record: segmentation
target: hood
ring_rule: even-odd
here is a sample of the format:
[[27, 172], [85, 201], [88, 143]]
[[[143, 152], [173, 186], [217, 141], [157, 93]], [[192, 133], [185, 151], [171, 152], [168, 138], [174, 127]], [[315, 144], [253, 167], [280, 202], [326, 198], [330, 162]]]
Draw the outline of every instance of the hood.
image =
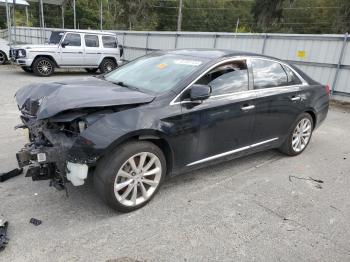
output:
[[58, 44], [40, 44], [42, 45], [36, 44], [26, 44], [24, 45], [17, 45], [12, 48], [17, 49], [26, 49], [30, 51], [30, 50], [45, 49], [45, 50], [50, 49], [57, 49]]
[[105, 107], [123, 105], [139, 104], [151, 102], [154, 98], [154, 96], [137, 91], [124, 87], [119, 86], [107, 81], [102, 80], [92, 77], [82, 79], [73, 81], [67, 81], [28, 85], [18, 90], [15, 96], [19, 109], [22, 110], [25, 106], [26, 110], [28, 104], [30, 109], [32, 104], [36, 104], [36, 114], [38, 119], [45, 119], [53, 116], [61, 112], [74, 109], [101, 107]]

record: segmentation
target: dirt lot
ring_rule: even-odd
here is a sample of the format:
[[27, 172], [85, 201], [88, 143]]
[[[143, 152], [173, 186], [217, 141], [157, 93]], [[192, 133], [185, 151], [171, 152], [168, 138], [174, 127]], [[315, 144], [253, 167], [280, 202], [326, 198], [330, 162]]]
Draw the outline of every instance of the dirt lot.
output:
[[[0, 261], [105, 261], [109, 259], [128, 258], [151, 261], [350, 261], [350, 111], [342, 108], [332, 108], [326, 121], [314, 134], [310, 145], [302, 155], [291, 158], [274, 151], [268, 151], [166, 180], [158, 194], [150, 204], [138, 211], [127, 214], [118, 214], [106, 207], [96, 196], [91, 181], [81, 187], [69, 187], [69, 197], [49, 187], [47, 181], [33, 182], [22, 175], [0, 184], [0, 213], [9, 220], [9, 245], [0, 255]], [[25, 140], [23, 131], [12, 129], [20, 121], [13, 97], [17, 89], [28, 83], [89, 76], [83, 72], [60, 72], [49, 78], [39, 78], [23, 72], [16, 67], [2, 66], [0, 70], [0, 173], [16, 167], [15, 154]], [[33, 216], [44, 222], [37, 227], [28, 223]], [[294, 178], [289, 176], [320, 179], [323, 183]]]

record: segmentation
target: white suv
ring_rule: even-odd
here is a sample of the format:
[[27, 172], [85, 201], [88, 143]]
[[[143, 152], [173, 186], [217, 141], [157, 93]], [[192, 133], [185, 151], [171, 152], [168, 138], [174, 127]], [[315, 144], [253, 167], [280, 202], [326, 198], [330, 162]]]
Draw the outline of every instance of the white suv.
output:
[[9, 49], [10, 49], [8, 41], [5, 40], [0, 38], [0, 65], [1, 65], [5, 64], [8, 60], [9, 54]]
[[94, 73], [98, 70], [102, 73], [109, 72], [117, 67], [123, 52], [123, 48], [118, 43], [116, 34], [96, 31], [60, 30], [62, 31], [52, 31], [51, 35], [47, 44], [41, 45], [28, 45], [18, 46], [10, 50], [10, 55], [17, 65], [21, 66], [24, 71], [29, 72], [33, 72], [39, 76], [49, 76], [53, 73], [55, 68], [85, 68], [87, 72]]

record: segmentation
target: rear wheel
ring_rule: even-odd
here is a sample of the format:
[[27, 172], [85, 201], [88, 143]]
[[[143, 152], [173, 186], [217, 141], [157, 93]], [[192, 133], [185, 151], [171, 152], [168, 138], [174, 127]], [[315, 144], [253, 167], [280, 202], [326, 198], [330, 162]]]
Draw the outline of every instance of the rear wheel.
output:
[[36, 75], [46, 77], [51, 75], [54, 73], [54, 69], [55, 65], [53, 61], [51, 59], [44, 57], [38, 57], [34, 62], [32, 67], [33, 71]]
[[114, 151], [114, 152], [100, 160], [95, 171], [94, 178], [94, 184], [97, 192], [109, 206], [121, 212], [129, 212], [140, 208], [149, 202], [157, 192], [163, 181], [166, 173], [166, 161], [163, 152], [155, 144], [145, 141], [136, 141], [123, 144]]
[[299, 116], [292, 129], [289, 134], [284, 143], [279, 150], [283, 153], [284, 153], [291, 156], [299, 155], [300, 154], [305, 150], [309, 143], [311, 139], [313, 130], [313, 124], [314, 126], [313, 120], [310, 114], [306, 113], [303, 113], [303, 114]]
[[104, 58], [99, 67], [101, 73], [107, 73], [113, 70], [117, 67], [117, 64], [113, 59], [109, 58]]
[[21, 66], [22, 70], [28, 73], [32, 73], [34, 71], [30, 68], [32, 67], [25, 66]]
[[0, 65], [2, 65], [6, 63], [8, 59], [6, 54], [2, 51], [0, 51]]
[[85, 70], [89, 73], [96, 73], [98, 69], [99, 68], [85, 68]]

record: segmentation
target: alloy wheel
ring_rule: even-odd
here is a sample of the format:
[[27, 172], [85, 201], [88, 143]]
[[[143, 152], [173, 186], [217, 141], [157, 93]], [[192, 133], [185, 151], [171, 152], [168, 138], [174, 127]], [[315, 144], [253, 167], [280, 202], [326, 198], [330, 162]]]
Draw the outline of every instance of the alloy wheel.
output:
[[52, 71], [52, 65], [49, 61], [45, 60], [40, 60], [37, 65], [37, 70], [38, 70], [40, 74], [45, 75], [49, 75]]
[[6, 58], [4, 53], [2, 52], [0, 52], [0, 64], [4, 64], [6, 62]]
[[105, 72], [109, 72], [113, 70], [114, 68], [113, 64], [110, 62], [105, 62], [104, 66], [104, 70]]
[[309, 118], [304, 118], [299, 121], [299, 122], [293, 132], [292, 143], [292, 147], [295, 152], [301, 152], [307, 145], [310, 139], [312, 130], [312, 124]]
[[141, 204], [150, 198], [157, 188], [160, 182], [162, 174], [162, 167], [160, 159], [155, 154], [148, 152], [141, 152], [130, 157], [122, 166], [117, 173], [114, 184], [114, 193], [117, 200], [123, 205], [133, 207]]

